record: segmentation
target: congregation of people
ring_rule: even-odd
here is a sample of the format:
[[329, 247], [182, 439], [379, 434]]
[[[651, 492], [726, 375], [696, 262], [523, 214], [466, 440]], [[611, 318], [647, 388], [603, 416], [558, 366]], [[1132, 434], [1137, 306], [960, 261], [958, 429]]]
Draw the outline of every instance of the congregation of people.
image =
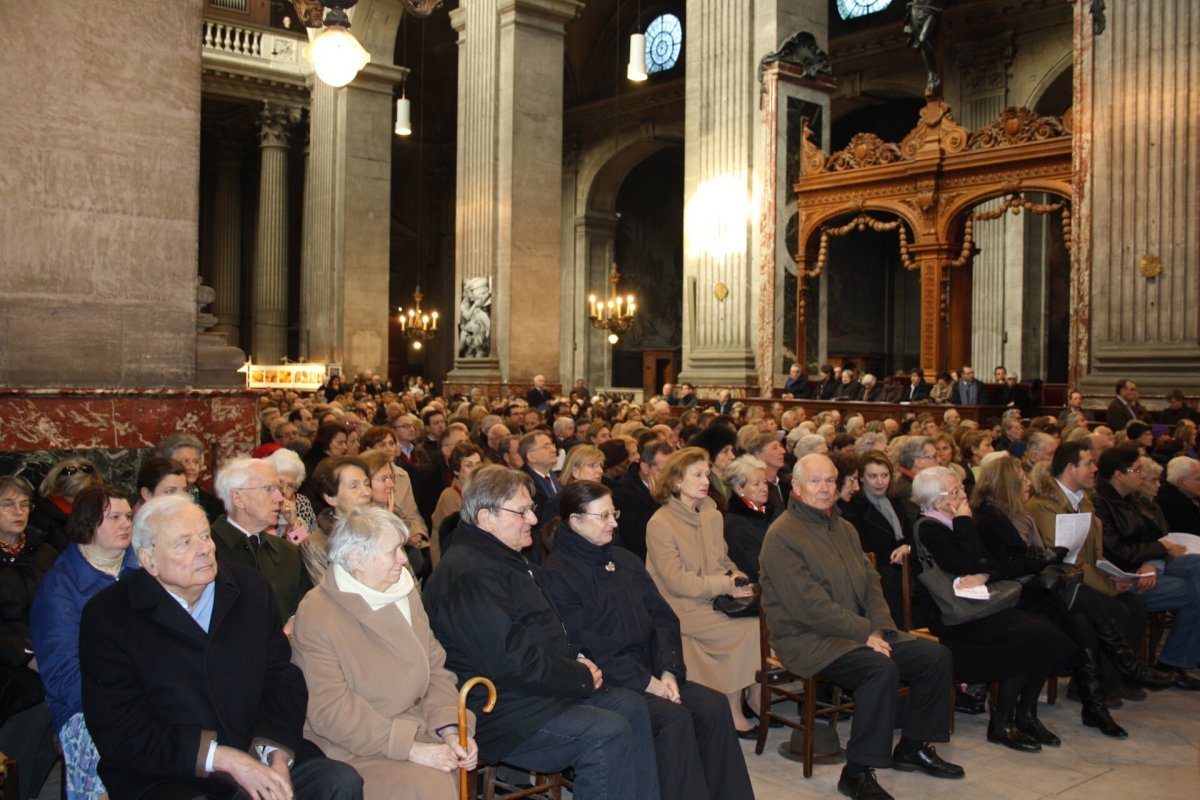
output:
[[[929, 384], [921, 370], [886, 378], [825, 366], [815, 382], [794, 365], [782, 398], [838, 401], [809, 419], [801, 404], [736, 401], [727, 389], [702, 402], [691, 384], [669, 385], [644, 403], [591, 393], [581, 380], [560, 396], [538, 375], [522, 397], [441, 396], [418, 379], [394, 392], [380, 375], [334, 376], [314, 394], [276, 390], [260, 395], [260, 446], [211, 466], [205, 430], [179, 431], [141, 461], [135, 486], [118, 486], [95, 459], [73, 453], [33, 483], [21, 475], [0, 476], [0, 591], [5, 663], [0, 749], [20, 762], [21, 798], [35, 797], [60, 751], [68, 798], [348, 798], [449, 800], [457, 795], [456, 772], [494, 764], [515, 775], [566, 773], [578, 800], [752, 800], [754, 793], [740, 741], [776, 724], [762, 704], [760, 623], [785, 670], [838, 685], [853, 695], [854, 709], [838, 791], [856, 800], [889, 800], [875, 770], [890, 768], [950, 780], [967, 774], [935, 749], [951, 739], [951, 714], [991, 691], [987, 741], [1030, 755], [1086, 734], [1126, 739], [1119, 709], [1163, 691], [1200, 689], [1200, 553], [1177, 534], [1200, 535], [1200, 470], [1196, 412], [1177, 391], [1155, 419], [1140, 405], [1134, 381], [1118, 381], [1111, 404], [1092, 421], [1075, 391], [1061, 412], [1034, 416], [1027, 388], [999, 368], [986, 386], [968, 365]], [[1080, 708], [1080, 729], [1051, 731], [1037, 715], [1042, 690], [1060, 676]], [[458, 689], [478, 675], [495, 684], [495, 708], [481, 689], [468, 694], [465, 728], [460, 728]], [[1172, 622], [1148, 659], [1143, 656], [1152, 618], [1164, 612]], [[906, 403], [904, 413], [866, 420], [860, 402]], [[951, 583], [981, 604], [961, 614], [942, 590]], [[995, 419], [964, 419], [958, 406], [997, 406]], [[1067, 522], [1081, 529], [1069, 546], [1062, 543]]]

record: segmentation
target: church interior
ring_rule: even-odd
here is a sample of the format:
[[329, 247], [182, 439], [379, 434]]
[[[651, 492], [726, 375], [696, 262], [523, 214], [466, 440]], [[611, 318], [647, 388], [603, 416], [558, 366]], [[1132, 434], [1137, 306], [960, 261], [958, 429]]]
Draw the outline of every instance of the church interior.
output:
[[[260, 445], [259, 407], [251, 376], [353, 376], [372, 371], [397, 388], [419, 376], [446, 396], [524, 397], [538, 375], [563, 394], [575, 384], [641, 401], [670, 383], [689, 383], [705, 404], [723, 392], [762, 405], [780, 397], [794, 363], [815, 382], [824, 364], [887, 376], [1005, 367], [1042, 407], [1060, 409], [1074, 390], [1102, 414], [1118, 381], [1136, 380], [1146, 407], [1161, 410], [1172, 392], [1200, 396], [1200, 5], [1193, 0], [477, 0], [131, 0], [116, 4], [58, 0], [13, 11], [0, 33], [0, 138], [0, 355], [0, 469], [47, 466], [65, 451], [101, 451], [124, 471], [166, 434], [197, 427], [211, 439], [212, 463]], [[1118, 797], [1153, 786], [1156, 798], [1193, 797], [1200, 740], [1195, 692], [1173, 704], [1127, 710], [1136, 745], [1080, 738], [1031, 770], [1019, 756], [969, 744], [948, 750], [981, 777], [968, 788], [978, 797]], [[308, 55], [325, 9], [343, 7], [368, 60], [340, 89], [319, 78]], [[759, 798], [830, 795], [834, 776], [798, 781], [799, 767], [773, 751], [747, 759]]]

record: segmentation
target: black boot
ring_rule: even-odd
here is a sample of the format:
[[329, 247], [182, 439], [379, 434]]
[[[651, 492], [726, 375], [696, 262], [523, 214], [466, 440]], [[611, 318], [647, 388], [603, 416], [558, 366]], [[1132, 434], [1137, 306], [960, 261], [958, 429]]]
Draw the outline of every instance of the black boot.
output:
[[987, 733], [987, 740], [1023, 752], [1040, 752], [1041, 746], [1035, 739], [1019, 730], [1014, 720], [1015, 710], [1005, 713], [993, 709]]
[[1173, 685], [1174, 678], [1169, 674], [1153, 669], [1135, 655], [1128, 641], [1111, 623], [1110, 618], [1092, 620], [1093, 629], [1101, 650], [1123, 676], [1131, 683], [1157, 689], [1164, 689]]
[[1105, 703], [1105, 696], [1101, 676], [1101, 672], [1096, 651], [1089, 649], [1083, 649], [1084, 663], [1076, 670], [1075, 679], [1083, 707], [1082, 712], [1082, 721], [1085, 726], [1098, 728], [1105, 735], [1116, 738], [1126, 738], [1128, 733], [1114, 721]]

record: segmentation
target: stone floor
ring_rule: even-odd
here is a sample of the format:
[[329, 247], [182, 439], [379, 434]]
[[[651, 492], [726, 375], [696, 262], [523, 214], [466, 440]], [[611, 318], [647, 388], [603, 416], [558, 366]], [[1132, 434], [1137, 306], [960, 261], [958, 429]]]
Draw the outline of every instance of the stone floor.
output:
[[[954, 798], [973, 800], [1033, 800], [1050, 797], [1071, 800], [1197, 800], [1200, 796], [1200, 694], [1171, 690], [1152, 694], [1145, 703], [1128, 702], [1113, 715], [1131, 734], [1127, 740], [1112, 740], [1079, 723], [1079, 704], [1061, 699], [1055, 706], [1042, 705], [1039, 713], [1045, 724], [1063, 738], [1063, 747], [1028, 756], [985, 742], [985, 716], [958, 715], [952, 742], [938, 747], [940, 755], [965, 767], [968, 776], [962, 781], [942, 781], [915, 774], [878, 770], [879, 783], [899, 800]], [[752, 741], [742, 742], [757, 800], [796, 800], [839, 797], [836, 790], [840, 766], [815, 766], [813, 778], [804, 780], [800, 763], [785, 759], [776, 751], [790, 737], [790, 729], [772, 729], [763, 756], [754, 756]], [[56, 800], [59, 796], [60, 772], [57, 766], [36, 800]], [[849, 727], [844, 722], [840, 727], [844, 740]]]
[[[968, 798], [974, 800], [1031, 800], [1051, 797], [1078, 800], [1193, 800], [1200, 798], [1200, 693], [1171, 690], [1152, 694], [1144, 703], [1127, 702], [1113, 717], [1131, 733], [1127, 740], [1114, 740], [1080, 724], [1080, 705], [1062, 698], [1053, 706], [1041, 704], [1039, 713], [1044, 723], [1064, 740], [1061, 748], [1047, 748], [1037, 754], [1022, 754], [985, 741], [986, 716], [958, 715], [952, 742], [937, 747], [943, 757], [966, 768], [964, 781], [942, 781], [917, 774], [878, 770], [879, 784], [898, 799]], [[757, 800], [789, 800], [834, 797], [841, 766], [815, 766], [812, 779], [804, 780], [800, 763], [784, 759], [777, 750], [790, 737], [790, 729], [772, 730], [762, 757], [753, 755], [753, 742], [743, 742]], [[848, 726], [840, 726], [844, 747]]]

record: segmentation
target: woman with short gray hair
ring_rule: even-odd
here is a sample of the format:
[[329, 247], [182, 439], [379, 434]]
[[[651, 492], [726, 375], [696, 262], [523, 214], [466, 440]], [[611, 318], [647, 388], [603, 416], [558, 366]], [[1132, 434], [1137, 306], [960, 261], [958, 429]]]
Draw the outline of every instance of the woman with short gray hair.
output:
[[[306, 595], [297, 612], [293, 634], [293, 661], [303, 670], [309, 693], [305, 732], [328, 756], [348, 763], [362, 775], [366, 800], [450, 800], [456, 796], [455, 770], [475, 768], [479, 749], [472, 738], [464, 749], [458, 744], [456, 676], [445, 668], [445, 652], [434, 636], [407, 563], [404, 546], [408, 532], [402, 520], [384, 509], [367, 506], [352, 509], [336, 521], [328, 548], [329, 565], [319, 585]], [[474, 730], [474, 715], [469, 715], [469, 727]]]
[[731, 462], [724, 472], [732, 491], [724, 521], [724, 536], [729, 556], [740, 570], [744, 572], [751, 583], [758, 583], [759, 556], [767, 530], [774, 516], [768, 507], [769, 489], [766, 463], [752, 455], [744, 455]]
[[[1037, 701], [1043, 683], [1077, 651], [1077, 644], [1045, 617], [1012, 606], [970, 621], [944, 625], [936, 608], [930, 609], [934, 619], [933, 631], [954, 656], [955, 680], [967, 683], [1000, 683], [987, 733], [987, 740], [1023, 752], [1039, 752], [1043, 745], [1056, 746], [1062, 742], [1042, 725], [1037, 716]], [[964, 589], [982, 586], [1000, 579], [1002, 569], [992, 559], [976, 530], [968, 498], [957, 476], [948, 468], [937, 466], [922, 470], [912, 481], [912, 499], [922, 512], [914, 527], [914, 547], [919, 554], [923, 547], [939, 568], [955, 577], [955, 588]]]

